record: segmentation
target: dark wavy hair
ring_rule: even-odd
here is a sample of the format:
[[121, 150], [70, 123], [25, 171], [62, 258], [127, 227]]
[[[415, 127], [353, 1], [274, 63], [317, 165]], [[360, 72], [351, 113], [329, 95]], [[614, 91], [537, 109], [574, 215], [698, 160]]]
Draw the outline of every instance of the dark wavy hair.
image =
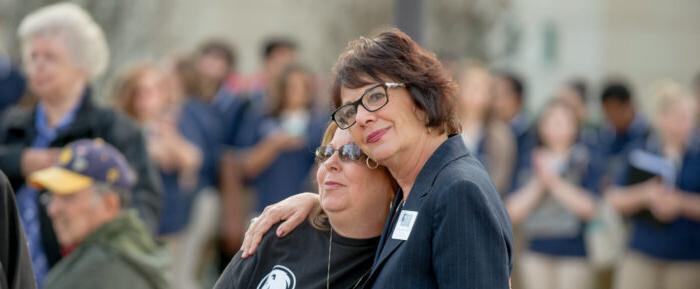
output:
[[426, 114], [425, 127], [436, 129], [440, 133], [454, 134], [461, 131], [460, 125], [454, 111], [457, 91], [457, 86], [448, 72], [434, 54], [421, 47], [406, 34], [397, 29], [390, 29], [370, 39], [364, 37], [351, 41], [345, 50], [339, 57], [333, 69], [335, 78], [331, 91], [332, 100], [335, 108], [339, 107], [342, 101], [340, 95], [341, 87], [352, 88], [358, 88], [376, 82], [385, 82], [386, 78], [406, 84], [414, 104]]

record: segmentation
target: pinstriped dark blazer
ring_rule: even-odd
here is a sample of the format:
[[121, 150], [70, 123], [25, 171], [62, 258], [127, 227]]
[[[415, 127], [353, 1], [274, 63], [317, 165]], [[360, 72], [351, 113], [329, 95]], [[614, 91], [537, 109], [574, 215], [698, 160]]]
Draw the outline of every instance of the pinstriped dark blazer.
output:
[[[402, 193], [397, 194], [392, 211], [385, 227], [370, 275], [364, 288], [390, 289], [435, 288], [504, 289], [509, 287], [509, 279], [512, 268], [512, 228], [504, 206], [484, 167], [469, 153], [460, 136], [456, 135], [448, 138], [436, 151], [421, 170], [404, 206], [396, 209], [401, 201]], [[392, 238], [397, 217], [402, 210], [417, 212], [417, 217], [406, 241]]]

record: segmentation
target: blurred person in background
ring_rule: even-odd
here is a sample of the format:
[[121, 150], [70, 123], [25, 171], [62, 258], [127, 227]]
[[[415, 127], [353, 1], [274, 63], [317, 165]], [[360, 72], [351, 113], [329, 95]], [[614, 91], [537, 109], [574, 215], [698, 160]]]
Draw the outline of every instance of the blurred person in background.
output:
[[199, 128], [203, 143], [201, 147], [204, 159], [203, 170], [204, 181], [209, 185], [217, 183], [219, 165], [218, 161], [221, 151], [221, 145], [224, 138], [224, 128], [229, 120], [225, 116], [226, 112], [223, 107], [218, 106], [216, 102], [208, 96], [206, 86], [208, 81], [204, 75], [197, 69], [197, 59], [186, 56], [175, 59], [171, 64], [172, 66], [167, 69], [169, 82], [169, 90], [174, 90], [174, 100], [181, 103], [185, 111], [191, 111], [193, 124]]
[[277, 91], [276, 82], [285, 67], [297, 62], [298, 58], [297, 51], [297, 44], [289, 38], [276, 37], [266, 40], [262, 48], [263, 66], [261, 71], [250, 80], [249, 87], [249, 97], [255, 107], [264, 111], [270, 101], [274, 98], [273, 94]]
[[555, 97], [567, 103], [575, 109], [580, 124], [582, 125], [580, 129], [580, 141], [591, 149], [595, 149], [597, 144], [597, 134], [599, 129], [596, 123], [594, 123], [589, 113], [588, 104], [588, 86], [585, 80], [577, 77], [566, 82], [559, 88], [555, 94]]
[[587, 103], [588, 87], [585, 81], [579, 78], [575, 78], [568, 81], [561, 86], [556, 93], [555, 97], [567, 103], [575, 109], [579, 123], [583, 124], [584, 128], [589, 125], [590, 120]]
[[248, 142], [255, 145], [243, 152], [242, 167], [244, 177], [252, 181], [252, 187], [255, 191], [257, 202], [255, 210], [258, 214], [267, 206], [275, 203], [297, 192], [310, 190], [310, 179], [309, 175], [314, 165], [313, 149], [319, 144], [326, 119], [312, 111], [315, 89], [311, 73], [298, 64], [292, 64], [284, 69], [279, 76], [274, 97], [270, 103], [270, 107], [262, 117], [256, 120], [249, 120], [244, 124], [254, 129]]
[[116, 106], [140, 125], [146, 133], [146, 142], [150, 159], [159, 170], [164, 190], [164, 205], [161, 213], [158, 234], [163, 235], [169, 235], [179, 232], [188, 223], [192, 202], [200, 183], [199, 175], [203, 160], [203, 154], [201, 150], [192, 139], [201, 138], [201, 134], [191, 117], [167, 87], [165, 73], [151, 63], [142, 63], [136, 65], [121, 76], [115, 91]]
[[[245, 128], [244, 123], [247, 117], [252, 118], [258, 117], [257, 112], [249, 109], [251, 101], [247, 98], [243, 81], [239, 74], [235, 73], [236, 57], [235, 50], [223, 40], [211, 40], [202, 44], [194, 58], [194, 77], [202, 90], [201, 94], [208, 95], [214, 94], [212, 99], [206, 98], [203, 102], [212, 104], [220, 113], [221, 136], [215, 138], [220, 140], [220, 151], [216, 153], [219, 157], [218, 162], [218, 175], [221, 200], [220, 205], [222, 212], [219, 250], [221, 271], [226, 266], [233, 255], [238, 251], [247, 219], [249, 209], [247, 200], [242, 194], [243, 185], [239, 159], [236, 155], [243, 145], [242, 141], [246, 134], [253, 134], [252, 130]], [[200, 93], [191, 91], [188, 95], [195, 95]], [[212, 147], [217, 144], [213, 144], [205, 149]]]
[[605, 121], [598, 130], [598, 132], [593, 141], [594, 146], [601, 159], [606, 159], [606, 164], [601, 181], [601, 188], [605, 189], [614, 182], [614, 176], [618, 176], [624, 165], [624, 159], [630, 144], [637, 142], [646, 137], [650, 131], [649, 122], [638, 109], [632, 89], [624, 81], [616, 80], [612, 80], [605, 85], [601, 94], [601, 102]]
[[[250, 108], [250, 101], [244, 97], [235, 97], [222, 87], [213, 99], [201, 96], [206, 94], [207, 83], [211, 83], [204, 74], [211, 74], [202, 71], [201, 60], [209, 45], [205, 43], [193, 57], [182, 57], [175, 61], [174, 72], [171, 78], [174, 82], [173, 86], [180, 87], [180, 95], [186, 99], [186, 107], [200, 111], [195, 119], [206, 143], [201, 149], [205, 156], [206, 178], [220, 190], [215, 195], [213, 190], [207, 190], [208, 194], [198, 194], [197, 204], [192, 213], [196, 227], [205, 228], [199, 236], [207, 236], [211, 226], [219, 223], [218, 245], [216, 249], [219, 263], [217, 273], [223, 270], [240, 245], [244, 229], [248, 219], [250, 209], [243, 193], [243, 175], [238, 151], [250, 145], [254, 129], [244, 124], [249, 118], [253, 124], [261, 116]], [[223, 51], [207, 57], [218, 57], [221, 64], [224, 60], [221, 56], [227, 54]], [[222, 50], [226, 48], [218, 45], [214, 50]], [[210, 281], [215, 281], [216, 276], [211, 275]], [[205, 261], [204, 266], [211, 265]]]
[[493, 116], [492, 77], [489, 71], [478, 64], [469, 63], [462, 66], [456, 78], [460, 87], [459, 96], [459, 107], [458, 111], [462, 129], [462, 136], [468, 149], [475, 154], [486, 168], [501, 196], [505, 195], [511, 187], [512, 176], [515, 165], [516, 153], [515, 139], [507, 124]]
[[46, 205], [59, 241], [65, 247], [71, 249], [67, 256], [51, 269], [46, 278], [44, 288], [50, 289], [110, 288], [115, 289], [154, 289], [167, 288], [165, 273], [167, 262], [167, 255], [153, 239], [145, 224], [138, 218], [134, 210], [125, 209], [123, 205], [129, 197], [136, 177], [122, 154], [110, 145], [99, 139], [92, 140], [84, 139], [68, 144], [61, 152], [58, 161], [54, 166], [34, 172], [28, 177], [34, 187], [48, 191], [41, 198]]
[[207, 141], [207, 132], [215, 130], [217, 126], [209, 126], [202, 120], [210, 116], [214, 109], [201, 103], [196, 99], [185, 99], [184, 88], [171, 86], [180, 86], [182, 81], [178, 75], [171, 75], [147, 61], [135, 65], [124, 73], [116, 86], [114, 98], [119, 108], [141, 125], [146, 132], [149, 156], [159, 170], [164, 190], [164, 199], [158, 234], [167, 241], [173, 260], [170, 283], [172, 288], [200, 288], [197, 279], [197, 268], [207, 242], [213, 234], [216, 215], [219, 211], [216, 207], [216, 192], [211, 191], [217, 186], [216, 169], [217, 156], [211, 154], [212, 146]]
[[[190, 57], [182, 57], [176, 60], [174, 70], [187, 105], [206, 112], [196, 119], [203, 131], [207, 145], [204, 149], [212, 151], [208, 155], [219, 157], [220, 152], [220, 145], [225, 139], [229, 142], [234, 143], [240, 130], [242, 116], [247, 105], [247, 100], [235, 96], [225, 86], [225, 82], [232, 72], [235, 64], [235, 56], [233, 48], [224, 41], [216, 40], [211, 40], [203, 43], [195, 54]], [[218, 178], [218, 163], [215, 163], [216, 170], [211, 171], [213, 178]]]
[[515, 138], [516, 144], [516, 155], [515, 166], [511, 180], [511, 191], [515, 189], [514, 185], [517, 183], [518, 176], [528, 162], [534, 142], [531, 130], [531, 122], [526, 113], [525, 85], [523, 81], [519, 76], [512, 72], [503, 71], [496, 74], [494, 85], [494, 96], [493, 111], [496, 118], [508, 124]]
[[201, 44], [194, 57], [195, 65], [197, 71], [201, 76], [201, 83], [204, 97], [209, 98], [216, 102], [220, 98], [233, 96], [236, 92], [228, 89], [227, 82], [233, 74], [236, 63], [235, 53], [232, 47], [225, 41], [216, 39], [212, 39]]
[[7, 58], [1, 55], [0, 56], [0, 115], [8, 108], [16, 104], [21, 99], [25, 92], [26, 86], [26, 80], [24, 76], [17, 66], [16, 66]]
[[[616, 186], [606, 191], [606, 197], [621, 214], [632, 217], [632, 227], [627, 253], [621, 263], [616, 275], [615, 289], [685, 289], [696, 288], [700, 282], [700, 174], [700, 138], [693, 129], [697, 115], [697, 101], [678, 84], [673, 82], [665, 82], [658, 85], [653, 93], [651, 101], [652, 130], [649, 135], [633, 144], [626, 164], [619, 176]], [[641, 163], [642, 155], [652, 164], [651, 168]]]
[[35, 281], [28, 250], [23, 227], [20, 221], [13, 190], [5, 175], [0, 170], [0, 289], [32, 289], [36, 288], [36, 281]]
[[39, 203], [38, 192], [24, 185], [26, 177], [36, 171], [50, 166], [56, 162], [61, 147], [75, 140], [88, 137], [100, 137], [120, 150], [126, 157], [139, 176], [133, 192], [133, 202], [125, 205], [135, 207], [150, 229], [155, 230], [161, 203], [161, 190], [156, 171], [149, 160], [142, 133], [132, 121], [110, 109], [98, 107], [94, 102], [90, 82], [96, 79], [106, 68], [108, 61], [108, 49], [102, 30], [83, 9], [73, 3], [59, 3], [42, 8], [26, 16], [21, 23], [18, 30], [30, 94], [38, 100], [28, 108], [16, 107], [6, 112], [0, 122], [0, 169], [6, 173], [17, 195], [18, 206], [29, 244], [31, 258], [39, 286], [47, 270], [61, 259], [61, 251], [44, 207]]
[[513, 224], [518, 225], [528, 240], [528, 246], [521, 259], [522, 281], [525, 289], [560, 289], [573, 288], [580, 289], [593, 288], [594, 280], [593, 271], [586, 258], [586, 250], [584, 242], [584, 224], [595, 215], [595, 205], [594, 192], [597, 175], [596, 167], [586, 147], [578, 142], [578, 133], [580, 125], [575, 108], [562, 100], [557, 99], [549, 103], [543, 111], [537, 124], [537, 144], [527, 168], [522, 173], [518, 190], [508, 197], [506, 205]]
[[185, 95], [191, 98], [197, 99], [202, 103], [211, 105], [217, 109], [221, 117], [220, 121], [223, 125], [222, 130], [223, 135], [214, 138], [228, 146], [238, 146], [243, 119], [249, 105], [249, 99], [238, 94], [243, 94], [240, 88], [230, 89], [227, 82], [235, 75], [236, 55], [234, 49], [223, 40], [210, 40], [202, 44], [191, 60], [182, 58], [177, 64], [177, 69], [181, 79], [188, 83], [184, 85]]
[[510, 72], [501, 72], [496, 75], [494, 86], [494, 112], [496, 117], [501, 120], [508, 123], [511, 127], [520, 145], [521, 141], [527, 133], [531, 124], [525, 110], [526, 105], [525, 90], [525, 85], [522, 79], [514, 73]]
[[237, 117], [241, 114], [248, 102], [245, 97], [235, 97], [242, 93], [240, 85], [232, 89], [229, 86], [229, 80], [233, 77], [238, 77], [235, 73], [236, 57], [235, 50], [226, 42], [222, 40], [210, 40], [203, 43], [194, 55], [190, 63], [183, 63], [191, 60], [182, 60], [179, 64], [181, 69], [188, 65], [192, 66], [184, 69], [190, 69], [197, 87], [195, 91], [188, 89], [187, 96], [198, 98], [201, 102], [211, 104], [219, 110], [227, 126], [227, 133], [235, 137], [238, 130], [235, 124]]

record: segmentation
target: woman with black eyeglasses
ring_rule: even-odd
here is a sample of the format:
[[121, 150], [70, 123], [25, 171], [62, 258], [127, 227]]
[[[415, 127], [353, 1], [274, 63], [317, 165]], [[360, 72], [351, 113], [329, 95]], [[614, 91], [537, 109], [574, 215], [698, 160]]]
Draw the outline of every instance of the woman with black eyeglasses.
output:
[[[512, 266], [511, 247], [512, 239], [511, 226], [505, 209], [493, 184], [484, 168], [474, 156], [469, 153], [459, 133], [460, 129], [454, 112], [456, 87], [450, 76], [433, 54], [423, 49], [405, 34], [397, 30], [390, 30], [372, 39], [362, 38], [351, 42], [334, 67], [335, 81], [332, 91], [332, 98], [336, 109], [331, 117], [340, 128], [349, 131], [353, 139], [366, 154], [388, 169], [400, 188], [394, 201], [365, 288], [489, 288], [509, 288], [509, 279]], [[276, 230], [279, 235], [283, 235], [318, 202], [312, 194], [289, 199], [268, 209], [249, 230], [243, 248], [246, 256], [252, 253], [261, 235], [271, 224], [283, 219], [290, 219]]]
[[377, 162], [367, 157], [353, 141], [347, 130], [338, 130], [335, 124], [331, 123], [324, 134], [322, 145], [316, 151], [316, 159], [318, 163], [317, 180], [319, 187], [321, 209], [311, 214], [308, 219], [293, 232], [284, 238], [276, 238], [271, 232], [264, 236], [259, 248], [265, 252], [244, 260], [240, 257], [241, 253], [234, 257], [216, 284], [214, 288], [263, 288], [270, 289], [283, 288], [360, 288], [360, 284], [368, 277], [376, 249], [393, 195], [395, 184], [385, 168], [378, 166]]

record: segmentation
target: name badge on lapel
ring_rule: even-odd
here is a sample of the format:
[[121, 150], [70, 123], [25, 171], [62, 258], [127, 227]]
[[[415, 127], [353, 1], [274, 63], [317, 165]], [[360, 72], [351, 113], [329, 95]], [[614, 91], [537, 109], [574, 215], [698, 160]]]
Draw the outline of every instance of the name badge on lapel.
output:
[[407, 240], [411, 232], [417, 217], [418, 213], [417, 211], [402, 210], [394, 229], [392, 236], [393, 239], [402, 240]]

